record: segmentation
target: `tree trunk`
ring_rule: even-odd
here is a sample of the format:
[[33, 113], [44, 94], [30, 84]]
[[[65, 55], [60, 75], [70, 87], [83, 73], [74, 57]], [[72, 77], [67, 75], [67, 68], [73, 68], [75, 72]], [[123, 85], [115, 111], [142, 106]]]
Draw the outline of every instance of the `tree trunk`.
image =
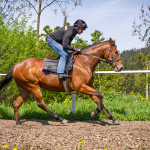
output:
[[37, 40], [36, 44], [38, 47], [39, 35], [40, 21], [41, 10], [41, 6], [42, 0], [39, 0], [39, 7], [38, 11], [37, 24]]

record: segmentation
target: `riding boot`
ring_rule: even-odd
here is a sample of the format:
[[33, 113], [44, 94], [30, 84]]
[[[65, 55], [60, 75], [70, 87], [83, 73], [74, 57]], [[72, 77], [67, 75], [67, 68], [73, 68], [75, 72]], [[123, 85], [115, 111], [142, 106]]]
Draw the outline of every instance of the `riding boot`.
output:
[[59, 79], [66, 78], [73, 78], [71, 77], [73, 76], [69, 75], [63, 73], [59, 73], [58, 76]]

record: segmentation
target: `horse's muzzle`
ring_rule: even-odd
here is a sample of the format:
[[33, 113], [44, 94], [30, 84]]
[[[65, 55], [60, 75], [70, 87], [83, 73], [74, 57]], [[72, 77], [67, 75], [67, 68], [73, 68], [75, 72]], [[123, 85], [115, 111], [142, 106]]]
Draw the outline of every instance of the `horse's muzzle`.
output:
[[117, 65], [115, 63], [114, 67], [113, 65], [114, 71], [119, 72], [122, 70], [123, 70], [123, 66]]

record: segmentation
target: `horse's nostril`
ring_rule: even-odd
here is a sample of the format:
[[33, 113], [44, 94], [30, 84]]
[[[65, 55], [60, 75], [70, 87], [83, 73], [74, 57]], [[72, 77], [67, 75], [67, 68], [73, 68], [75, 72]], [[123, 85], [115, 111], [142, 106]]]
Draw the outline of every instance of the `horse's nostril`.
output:
[[121, 66], [120, 71], [123, 70], [123, 66], [122, 68]]

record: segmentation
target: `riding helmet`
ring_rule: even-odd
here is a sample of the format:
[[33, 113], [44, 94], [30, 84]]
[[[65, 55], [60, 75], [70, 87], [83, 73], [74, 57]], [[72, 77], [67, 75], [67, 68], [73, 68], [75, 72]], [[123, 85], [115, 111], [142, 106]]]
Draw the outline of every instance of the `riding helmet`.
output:
[[88, 27], [85, 21], [84, 21], [80, 19], [79, 19], [74, 23], [74, 27], [78, 27], [84, 30], [87, 28], [88, 28]]

